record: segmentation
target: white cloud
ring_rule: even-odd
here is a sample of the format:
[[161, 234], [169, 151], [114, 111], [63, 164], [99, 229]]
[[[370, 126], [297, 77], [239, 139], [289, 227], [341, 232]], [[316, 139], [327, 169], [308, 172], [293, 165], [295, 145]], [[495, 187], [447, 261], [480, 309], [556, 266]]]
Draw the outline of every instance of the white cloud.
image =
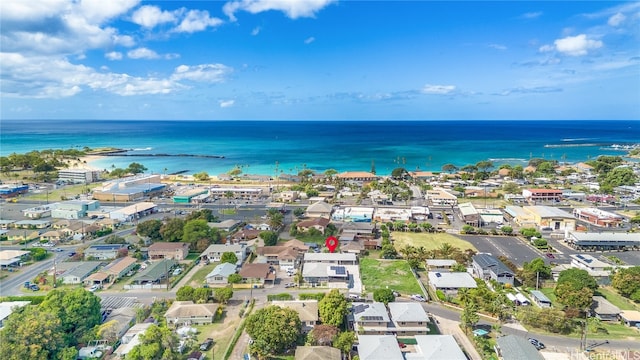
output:
[[539, 11], [535, 12], [530, 12], [522, 14], [521, 17], [527, 19], [534, 19], [540, 17], [543, 13]]
[[160, 57], [155, 51], [142, 47], [144, 48], [139, 48], [129, 51], [127, 54], [128, 57], [134, 59], [156, 59]]
[[136, 44], [134, 39], [130, 36], [126, 35], [114, 35], [113, 40], [114, 40], [114, 44], [119, 45], [126, 47], [131, 47], [135, 45]]
[[176, 21], [176, 17], [174, 13], [167, 11], [162, 11], [159, 7], [150, 5], [145, 5], [136, 10], [132, 16], [132, 21], [137, 24], [146, 28], [153, 28], [159, 24], [167, 23]]
[[310, 37], [304, 40], [305, 45], [306, 44], [309, 44], [315, 41], [315, 38], [314, 37]]
[[292, 19], [296, 19], [302, 17], [314, 17], [317, 12], [332, 3], [336, 2], [336, 0], [306, 0], [302, 1], [298, 0], [237, 0], [228, 2], [223, 7], [223, 11], [229, 18], [232, 22], [236, 20], [235, 13], [240, 10], [255, 14], [270, 10], [281, 11], [288, 17]]
[[232, 68], [226, 66], [222, 64], [203, 64], [194, 66], [182, 65], [178, 66], [171, 77], [172, 80], [188, 80], [202, 82], [221, 82], [232, 72]]
[[497, 44], [489, 44], [488, 46], [491, 48], [498, 50], [507, 50], [507, 47], [505, 45]]
[[261, 30], [261, 28], [259, 27], [257, 27], [252, 30], [251, 35], [255, 36], [259, 34]]
[[114, 60], [121, 60], [123, 57], [122, 53], [120, 52], [113, 51], [113, 52], [106, 53], [105, 56], [108, 59], [113, 61]]
[[233, 106], [235, 102], [235, 100], [221, 100], [219, 101], [219, 105], [221, 108], [225, 108]]
[[610, 17], [608, 20], [608, 25], [612, 26], [613, 27], [617, 27], [623, 23], [625, 21], [626, 17], [625, 15], [619, 12]]
[[585, 34], [581, 34], [576, 36], [569, 36], [562, 39], [558, 39], [554, 41], [555, 46], [557, 51], [564, 54], [571, 56], [582, 56], [587, 54], [589, 50], [593, 50], [602, 47], [603, 42], [599, 40], [588, 39]]
[[570, 56], [580, 56], [587, 55], [590, 50], [594, 50], [603, 47], [603, 42], [599, 40], [589, 39], [584, 33], [576, 36], [568, 36], [564, 38], [555, 40], [553, 45], [544, 45], [539, 48], [539, 52], [549, 52], [554, 51]]
[[214, 27], [219, 25], [223, 23], [221, 19], [209, 16], [209, 12], [205, 10], [189, 10], [185, 16], [177, 27], [172, 30], [178, 32], [182, 32], [191, 33], [204, 30], [208, 27]]
[[[151, 94], [166, 94], [189, 88], [185, 85], [181, 84], [179, 80], [188, 80], [206, 82], [220, 82], [230, 73], [232, 69], [221, 64], [206, 64], [194, 66], [188, 66], [184, 65], [177, 68], [171, 76], [163, 78], [133, 76], [123, 73], [99, 72], [92, 68], [84, 65], [72, 64], [64, 56], [32, 56], [28, 57], [15, 53], [0, 53], [0, 61], [3, 65], [3, 77], [0, 95], [4, 97], [21, 98], [60, 98], [73, 96], [89, 89], [96, 91], [103, 91], [123, 96], [127, 96]], [[103, 67], [103, 71], [109, 70]]]
[[448, 94], [454, 91], [457, 88], [453, 85], [438, 85], [426, 84], [422, 89], [422, 93], [429, 94], [434, 94], [443, 95]]

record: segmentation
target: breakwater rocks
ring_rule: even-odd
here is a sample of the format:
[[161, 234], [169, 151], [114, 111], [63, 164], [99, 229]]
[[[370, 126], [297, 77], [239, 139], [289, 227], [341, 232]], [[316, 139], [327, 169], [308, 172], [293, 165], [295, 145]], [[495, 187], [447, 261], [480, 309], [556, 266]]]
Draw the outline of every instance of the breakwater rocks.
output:
[[224, 158], [224, 155], [217, 155], [195, 154], [179, 154], [157, 153], [135, 153], [133, 149], [111, 149], [104, 151], [100, 152], [92, 153], [92, 155], [108, 156], [112, 156], [145, 157], [182, 157], [205, 158]]

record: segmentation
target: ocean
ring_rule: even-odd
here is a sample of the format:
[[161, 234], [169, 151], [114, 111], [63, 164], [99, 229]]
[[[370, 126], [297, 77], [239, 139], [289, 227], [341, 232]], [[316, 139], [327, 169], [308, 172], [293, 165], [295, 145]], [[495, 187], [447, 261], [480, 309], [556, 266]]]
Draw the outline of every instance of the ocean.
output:
[[[496, 169], [500, 164], [525, 165], [533, 157], [572, 163], [589, 160], [600, 155], [625, 155], [617, 146], [626, 146], [640, 143], [640, 121], [483, 121], [233, 121], [186, 121], [30, 120], [1, 120], [0, 125], [0, 156], [6, 156], [12, 153], [25, 153], [31, 150], [110, 147], [129, 149], [129, 153], [143, 156], [120, 156], [106, 157], [90, 164], [96, 167], [109, 170], [113, 167], [127, 167], [130, 162], [141, 163], [154, 173], [195, 173], [204, 171], [211, 175], [226, 173], [238, 165], [244, 174], [274, 175], [278, 173], [296, 173], [305, 168], [321, 173], [328, 169], [343, 171], [374, 171], [379, 175], [389, 175], [394, 168], [402, 167], [408, 170], [441, 171], [442, 166], [449, 163], [461, 167], [487, 160], [493, 161]], [[185, 154], [219, 156], [219, 158], [174, 156], [166, 157], [146, 156], [150, 154]]]

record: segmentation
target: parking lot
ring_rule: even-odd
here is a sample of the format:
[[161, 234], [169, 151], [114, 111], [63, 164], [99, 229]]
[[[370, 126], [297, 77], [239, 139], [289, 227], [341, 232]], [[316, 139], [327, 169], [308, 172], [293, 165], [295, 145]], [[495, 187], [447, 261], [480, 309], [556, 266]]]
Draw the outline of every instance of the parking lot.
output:
[[458, 236], [474, 245], [479, 252], [484, 253], [490, 253], [495, 256], [504, 256], [521, 268], [524, 262], [529, 262], [536, 258], [542, 257], [545, 258], [544, 254], [516, 237], [510, 236], [493, 236], [471, 235], [458, 235]]

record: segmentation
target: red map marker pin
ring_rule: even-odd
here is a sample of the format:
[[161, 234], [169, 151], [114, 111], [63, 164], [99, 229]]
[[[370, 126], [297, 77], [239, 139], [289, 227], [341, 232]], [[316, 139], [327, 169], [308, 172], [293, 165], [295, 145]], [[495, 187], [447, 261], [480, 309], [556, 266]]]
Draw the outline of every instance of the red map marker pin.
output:
[[330, 236], [326, 238], [325, 244], [326, 246], [332, 254], [334, 252], [338, 245], [338, 241], [336, 237], [332, 236]]

